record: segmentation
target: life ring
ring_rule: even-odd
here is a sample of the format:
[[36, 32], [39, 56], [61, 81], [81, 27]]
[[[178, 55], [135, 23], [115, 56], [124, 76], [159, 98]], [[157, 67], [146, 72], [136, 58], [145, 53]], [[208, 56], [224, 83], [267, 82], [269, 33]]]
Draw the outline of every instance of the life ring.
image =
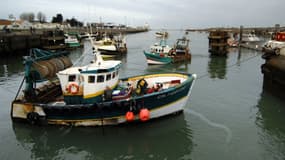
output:
[[77, 94], [79, 91], [79, 85], [78, 87], [77, 83], [73, 83], [69, 84], [68, 88], [68, 92], [72, 94]]

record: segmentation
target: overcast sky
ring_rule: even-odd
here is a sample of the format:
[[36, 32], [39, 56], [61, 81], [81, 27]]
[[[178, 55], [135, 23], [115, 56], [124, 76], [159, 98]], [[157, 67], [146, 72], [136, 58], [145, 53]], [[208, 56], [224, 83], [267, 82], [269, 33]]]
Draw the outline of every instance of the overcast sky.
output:
[[103, 22], [111, 22], [136, 26], [143, 25], [147, 22], [151, 28], [171, 28], [176, 29], [214, 27], [227, 27], [232, 26], [239, 27], [240, 25], [249, 26], [273, 26], [277, 23], [284, 25], [285, 21], [284, 15], [285, 11], [285, 0], [200, 0], [119, 0], [0, 0], [1, 4], [0, 19], [7, 19], [9, 14], [13, 14], [17, 19], [22, 12], [32, 12], [36, 15], [40, 10], [46, 15], [48, 21], [58, 13], [62, 13], [64, 19], [74, 17], [79, 20], [85, 22], [100, 22], [100, 17]]

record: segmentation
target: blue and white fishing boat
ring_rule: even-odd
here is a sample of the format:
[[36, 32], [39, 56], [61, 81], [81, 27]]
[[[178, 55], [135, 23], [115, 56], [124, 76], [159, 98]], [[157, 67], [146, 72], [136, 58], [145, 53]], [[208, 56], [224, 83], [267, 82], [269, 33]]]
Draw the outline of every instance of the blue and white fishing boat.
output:
[[[134, 121], [145, 121], [183, 111], [183, 108], [188, 101], [196, 76], [195, 74], [179, 73], [165, 73], [141, 75], [119, 79], [119, 70], [122, 62], [113, 60], [108, 61], [104, 61], [90, 38], [85, 41], [84, 46], [84, 54], [93, 55], [93, 59], [90, 64], [82, 66], [72, 66], [65, 56], [59, 53], [55, 54], [44, 53], [38, 54], [34, 54], [25, 58], [25, 78], [26, 86], [22, 94], [18, 94], [12, 103], [11, 112], [11, 116], [14, 121], [20, 121], [29, 122], [33, 124], [48, 124], [61, 125], [84, 126], [113, 125]], [[20, 93], [22, 87], [19, 88]]]

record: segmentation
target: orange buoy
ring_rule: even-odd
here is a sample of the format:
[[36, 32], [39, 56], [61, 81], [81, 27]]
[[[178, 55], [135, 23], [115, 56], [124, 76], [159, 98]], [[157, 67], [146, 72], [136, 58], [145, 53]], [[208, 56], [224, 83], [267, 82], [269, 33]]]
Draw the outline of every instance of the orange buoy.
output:
[[145, 121], [149, 120], [150, 116], [150, 113], [148, 109], [144, 108], [140, 110], [139, 116], [141, 121]]
[[128, 111], [125, 116], [126, 120], [129, 122], [134, 120], [134, 113], [132, 111]]

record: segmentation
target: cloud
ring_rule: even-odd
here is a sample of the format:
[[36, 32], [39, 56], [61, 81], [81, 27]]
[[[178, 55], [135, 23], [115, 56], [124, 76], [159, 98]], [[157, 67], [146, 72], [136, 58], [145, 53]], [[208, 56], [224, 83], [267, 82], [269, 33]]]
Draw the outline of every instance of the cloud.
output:
[[0, 18], [6, 18], [12, 13], [18, 17], [22, 12], [29, 12], [31, 11], [36, 13], [40, 11], [44, 12], [49, 20], [58, 13], [62, 13], [64, 18], [69, 18], [74, 17], [84, 22], [91, 21], [99, 21], [100, 16], [104, 22], [127, 23], [133, 25], [142, 25], [147, 22], [154, 28], [170, 28], [201, 27], [226, 26], [237, 26], [241, 25], [250, 26], [273, 26], [276, 22], [284, 26], [284, 21], [280, 17], [283, 13], [283, 8], [285, 5], [285, 0], [250, 0], [252, 1], [244, 0], [235, 1], [223, 0], [216, 1], [212, 0], [201, 0], [197, 1], [183, 0], [132, 0], [79, 0], [20, 0], [11, 0], [7, 1], [1, 2], [3, 7], [0, 11]]

